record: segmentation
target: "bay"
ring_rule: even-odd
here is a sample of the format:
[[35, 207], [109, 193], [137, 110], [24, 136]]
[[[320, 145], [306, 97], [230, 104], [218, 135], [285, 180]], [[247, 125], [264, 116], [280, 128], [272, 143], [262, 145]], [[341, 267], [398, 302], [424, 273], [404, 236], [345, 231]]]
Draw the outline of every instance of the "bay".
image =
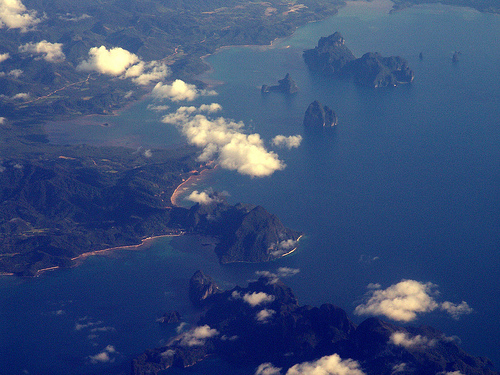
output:
[[[343, 306], [350, 314], [362, 299], [369, 283], [379, 283], [385, 288], [406, 278], [436, 284], [443, 300], [469, 303], [475, 312], [456, 321], [440, 311], [421, 316], [414, 324], [430, 324], [461, 338], [464, 348], [477, 355], [486, 355], [499, 363], [499, 330], [500, 264], [500, 196], [499, 192], [500, 140], [500, 51], [496, 38], [500, 31], [500, 19], [497, 15], [483, 14], [470, 9], [438, 5], [419, 6], [388, 15], [389, 2], [375, 1], [370, 3], [352, 3], [335, 17], [299, 29], [293, 37], [274, 45], [272, 49], [230, 48], [207, 59], [213, 68], [211, 79], [225, 83], [217, 89], [225, 116], [243, 120], [247, 126], [269, 140], [276, 134], [300, 134], [305, 138], [298, 149], [289, 151], [277, 150], [288, 167], [266, 179], [251, 179], [220, 169], [192, 189], [212, 188], [229, 192], [232, 202], [256, 202], [276, 214], [290, 227], [305, 231], [306, 237], [295, 254], [280, 263], [302, 270], [298, 276], [288, 281], [304, 303], [317, 304], [327, 301]], [[310, 74], [301, 58], [302, 51], [315, 46], [318, 39], [339, 30], [356, 56], [372, 51], [405, 57], [415, 72], [415, 80], [411, 85], [376, 90], [357, 86], [347, 80], [325, 79]], [[320, 135], [303, 133], [302, 120], [307, 105], [316, 99], [334, 109], [339, 117], [339, 126]], [[261, 84], [274, 84], [288, 72], [301, 90], [293, 98], [274, 94], [262, 96], [258, 90]], [[453, 51], [461, 51], [462, 60], [457, 65], [451, 62]]]
[[[155, 319], [168, 310], [178, 309], [188, 323], [195, 323], [197, 314], [187, 299], [187, 282], [196, 269], [203, 269], [225, 287], [246, 283], [259, 270], [286, 266], [300, 269], [300, 274], [285, 280], [294, 289], [301, 303], [318, 305], [327, 302], [342, 306], [357, 323], [365, 318], [353, 316], [354, 307], [363, 301], [368, 283], [379, 283], [385, 288], [406, 278], [438, 284], [439, 300], [468, 303], [475, 311], [457, 321], [438, 311], [422, 315], [411, 325], [429, 324], [461, 339], [463, 348], [475, 355], [487, 355], [500, 367], [500, 328], [497, 323], [500, 316], [500, 227], [499, 173], [500, 159], [500, 49], [496, 40], [500, 32], [500, 17], [468, 9], [439, 5], [423, 5], [388, 15], [389, 1], [352, 2], [335, 17], [299, 28], [293, 36], [274, 44], [272, 48], [227, 48], [206, 59], [214, 69], [205, 79], [224, 82], [215, 88], [219, 96], [198, 99], [193, 105], [215, 101], [223, 106], [222, 116], [244, 121], [248, 132], [258, 132], [288, 166], [270, 177], [253, 179], [217, 168], [185, 192], [209, 188], [230, 193], [230, 201], [260, 204], [280, 217], [285, 224], [306, 234], [295, 254], [269, 264], [221, 266], [188, 238], [164, 238], [145, 249], [89, 258], [78, 268], [47, 273], [33, 280], [0, 277], [0, 359], [10, 374], [95, 374], [128, 373], [130, 360], [146, 348], [164, 344], [175, 332], [175, 327], [160, 327]], [[323, 79], [310, 74], [302, 61], [302, 50], [314, 47], [319, 38], [340, 30], [356, 57], [370, 51], [406, 57], [416, 76], [411, 85], [375, 90], [356, 86], [348, 80]], [[151, 147], [168, 146], [181, 140], [179, 134], [159, 121], [160, 115], [148, 110], [148, 100], [116, 116], [111, 126], [88, 132], [91, 125], [53, 128], [51, 142], [112, 144], [118, 138], [121, 145]], [[333, 108], [339, 116], [339, 124], [333, 131], [318, 135], [304, 133], [301, 122], [307, 105], [316, 99]], [[274, 84], [289, 71], [301, 91], [293, 97], [260, 94], [261, 84]], [[304, 136], [301, 147], [291, 150], [274, 149], [269, 142], [277, 134]], [[202, 374], [216, 373], [221, 363], [212, 362], [189, 371]], [[453, 51], [462, 51], [459, 63], [451, 63]], [[96, 361], [98, 353], [107, 353], [107, 361]]]

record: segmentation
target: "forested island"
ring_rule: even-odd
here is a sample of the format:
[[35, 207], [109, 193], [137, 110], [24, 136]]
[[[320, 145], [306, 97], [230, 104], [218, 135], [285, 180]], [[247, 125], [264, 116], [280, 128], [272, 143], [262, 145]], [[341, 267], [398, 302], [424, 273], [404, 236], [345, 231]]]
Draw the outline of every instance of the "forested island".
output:
[[327, 77], [353, 77], [358, 84], [375, 88], [398, 85], [412, 82], [414, 78], [414, 73], [409, 67], [407, 61], [399, 56], [384, 57], [377, 53], [370, 52], [366, 53], [360, 58], [356, 58], [346, 45], [343, 36], [338, 32], [326, 37], [322, 37], [315, 48], [304, 51], [303, 56], [305, 63], [311, 71]]
[[[208, 357], [219, 357], [236, 366], [256, 368], [255, 374], [293, 374], [293, 369], [305, 371], [296, 373], [391, 375], [397, 373], [421, 375], [452, 374], [469, 374], [498, 375], [490, 361], [485, 358], [471, 356], [461, 349], [457, 340], [429, 326], [413, 327], [398, 326], [376, 318], [368, 318], [358, 325], [354, 324], [342, 308], [326, 303], [319, 307], [300, 305], [291, 288], [282, 282], [275, 274], [267, 273], [245, 287], [237, 286], [230, 290], [222, 291], [209, 276], [198, 270], [190, 280], [190, 295], [194, 304], [204, 307], [203, 314], [195, 326], [173, 338], [165, 346], [148, 350], [132, 361], [132, 375], [143, 375], [156, 374], [171, 367], [178, 368], [190, 367]], [[336, 366], [326, 364], [332, 361]]]

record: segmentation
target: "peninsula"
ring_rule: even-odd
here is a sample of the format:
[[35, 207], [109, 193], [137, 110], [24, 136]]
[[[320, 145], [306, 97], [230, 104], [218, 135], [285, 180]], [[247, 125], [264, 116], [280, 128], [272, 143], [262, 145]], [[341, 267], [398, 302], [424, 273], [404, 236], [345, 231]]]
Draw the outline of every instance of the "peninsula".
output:
[[[188, 232], [216, 236], [220, 241], [216, 251], [222, 263], [241, 261], [257, 262], [274, 259], [291, 250], [290, 245], [296, 243], [300, 233], [286, 229], [276, 216], [270, 214], [261, 207], [252, 205], [232, 206], [219, 200], [212, 205], [196, 205], [190, 210], [171, 204], [171, 197], [177, 186], [190, 176], [208, 167], [196, 161], [199, 152], [192, 145], [174, 149], [158, 149], [147, 155], [130, 149], [117, 147], [61, 146], [31, 142], [26, 139], [22, 143], [13, 141], [0, 145], [3, 155], [11, 155], [1, 160], [0, 189], [0, 273], [32, 276], [44, 269], [72, 266], [79, 255], [116, 247], [140, 244], [144, 238]], [[217, 216], [219, 220], [207, 220], [210, 214]]]

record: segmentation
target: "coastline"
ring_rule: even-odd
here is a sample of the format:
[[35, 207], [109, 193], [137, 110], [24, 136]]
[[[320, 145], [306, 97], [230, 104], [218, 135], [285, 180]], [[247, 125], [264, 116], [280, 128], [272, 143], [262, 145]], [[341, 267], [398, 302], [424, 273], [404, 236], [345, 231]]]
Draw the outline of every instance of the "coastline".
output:
[[[105, 255], [118, 250], [141, 250], [146, 247], [151, 245], [156, 239], [167, 237], [178, 237], [184, 235], [183, 230], [176, 234], [164, 234], [143, 238], [139, 244], [125, 245], [105, 248], [100, 250], [95, 250], [83, 253], [70, 259], [70, 261], [75, 262], [70, 268], [77, 267], [88, 257], [99, 255]], [[198, 181], [204, 177], [201, 175], [214, 168], [207, 168], [196, 174], [191, 175], [184, 181], [178, 185], [171, 197], [171, 201], [173, 205], [177, 206], [176, 202], [179, 196], [184, 192], [183, 188], [186, 184]], [[37, 270], [33, 277], [38, 277], [46, 272], [63, 268], [59, 266], [53, 266], [51, 267], [44, 268]], [[4, 272], [0, 272], [0, 276], [15, 276], [15, 273]]]
[[212, 167], [214, 168], [209, 168], [203, 169], [197, 174], [193, 174], [190, 176], [180, 184], [176, 188], [171, 196], [170, 200], [173, 206], [181, 207], [179, 204], [179, 198], [187, 189], [189, 185], [193, 183], [198, 182], [204, 178], [204, 175], [210, 171], [215, 170], [216, 166]]
[[237, 264], [248, 264], [267, 263], [275, 261], [276, 261], [285, 257], [288, 256], [292, 255], [297, 249], [299, 240], [305, 235], [303, 234], [297, 238], [297, 245], [288, 252], [280, 255], [278, 257], [264, 261], [255, 262], [249, 261], [235, 261], [224, 263], [220, 263], [224, 265]]
[[[84, 253], [70, 259], [72, 261], [76, 263], [69, 268], [78, 267], [87, 257], [99, 255], [106, 255], [107, 253], [111, 253], [118, 250], [140, 250], [144, 247], [151, 245], [154, 241], [160, 238], [169, 237], [175, 237], [183, 235], [183, 232], [178, 234], [167, 234], [147, 237], [143, 239], [141, 239], [141, 243], [133, 245], [126, 245], [114, 247], [107, 248], [100, 250], [96, 250]], [[44, 273], [44, 272], [56, 270], [62, 268], [59, 266], [50, 267], [38, 270], [33, 277], [37, 277]], [[15, 275], [12, 273], [3, 273], [5, 274], [0, 274], [0, 276]]]
[[[141, 243], [130, 245], [124, 245], [86, 252], [69, 259], [76, 263], [70, 267], [77, 267], [88, 257], [99, 255], [104, 255], [119, 250], [140, 250], [147, 246], [151, 245], [156, 239], [167, 237], [176, 237], [184, 235], [182, 231], [177, 234], [166, 234], [148, 237], [141, 239]], [[187, 179], [177, 186], [170, 199], [173, 205], [177, 206], [176, 202], [180, 194], [182, 194], [184, 190], [181, 191], [186, 184], [198, 181], [203, 177], [202, 175], [213, 168], [204, 169], [197, 174], [189, 176]], [[54, 267], [49, 267], [38, 270], [33, 277], [37, 277], [44, 273], [44, 272], [56, 270], [62, 268], [59, 266], [52, 266]], [[0, 273], [0, 276], [13, 276], [15, 273]]]
[[285, 257], [292, 254], [293, 253], [297, 250], [298, 246], [298, 244], [301, 238], [304, 237], [304, 234], [302, 234], [297, 238], [296, 242], [296, 246], [293, 248], [288, 252], [281, 255], [280, 258], [276, 258], [279, 259]]
[[207, 76], [212, 75], [215, 71], [212, 65], [205, 60], [210, 57], [227, 49], [236, 48], [240, 47], [243, 48], [252, 48], [262, 52], [269, 50], [273, 48], [277, 48], [276, 45], [278, 43], [292, 37], [295, 33], [297, 29], [309, 23], [319, 21], [310, 21], [305, 24], [300, 26], [296, 26], [294, 30], [290, 35], [282, 37], [278, 37], [270, 41], [270, 43], [265, 45], [254, 44], [238, 45], [226, 45], [218, 47], [214, 52], [201, 56], [200, 55], [200, 59], [208, 68], [207, 70], [201, 73], [194, 76], [193, 79], [198, 80], [211, 87], [224, 84], [224, 81], [220, 81], [207, 78]]

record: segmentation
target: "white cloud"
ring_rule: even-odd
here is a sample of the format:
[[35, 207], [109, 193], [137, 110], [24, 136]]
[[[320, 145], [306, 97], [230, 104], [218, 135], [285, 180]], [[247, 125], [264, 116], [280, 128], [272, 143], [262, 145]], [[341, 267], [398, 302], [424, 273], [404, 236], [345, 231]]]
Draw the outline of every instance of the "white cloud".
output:
[[131, 78], [134, 83], [141, 85], [146, 85], [154, 81], [158, 81], [167, 77], [170, 72], [167, 66], [161, 62], [157, 61], [145, 62], [141, 60], [138, 56], [120, 47], [115, 47], [108, 50], [104, 45], [100, 47], [94, 47], [89, 50], [89, 59], [80, 63], [76, 68], [81, 71], [94, 71], [113, 76], [120, 76], [120, 78]]
[[108, 345], [103, 351], [93, 356], [89, 357], [91, 363], [95, 364], [99, 363], [103, 363], [114, 362], [115, 358], [112, 358], [111, 354], [117, 354], [116, 350], [113, 345]]
[[4, 54], [0, 54], [0, 63], [8, 59], [9, 57], [10, 59], [10, 54], [8, 53], [2, 53]]
[[207, 325], [203, 325], [195, 328], [183, 334], [178, 338], [180, 344], [178, 345], [191, 347], [192, 346], [199, 346], [204, 345], [206, 339], [219, 335], [219, 332], [215, 329], [209, 328], [211, 327]]
[[74, 22], [78, 22], [78, 21], [90, 18], [92, 18], [93, 17], [87, 14], [82, 14], [81, 16], [77, 16], [71, 13], [67, 13], [64, 15], [62, 15], [58, 17], [60, 19], [66, 21]]
[[255, 292], [251, 293], [247, 293], [241, 298], [251, 306], [254, 307], [258, 305], [265, 304], [272, 302], [275, 300], [275, 296], [271, 295], [266, 294], [268, 293], [262, 292]]
[[176, 329], [177, 334], [180, 334], [188, 324], [185, 322], [181, 322], [177, 328]]
[[264, 363], [260, 365], [259, 365], [254, 375], [281, 375], [281, 368], [274, 367], [271, 363]]
[[164, 63], [157, 61], [152, 61], [147, 63], [142, 61], [130, 67], [125, 73], [124, 78], [131, 78], [134, 83], [141, 85], [147, 85], [152, 82], [156, 82], [160, 81], [164, 79], [170, 74], [170, 70]]
[[224, 341], [234, 341], [238, 339], [239, 337], [236, 335], [231, 336], [229, 337], [225, 335], [223, 335], [222, 337], [221, 335], [221, 340]]
[[19, 93], [12, 96], [13, 101], [14, 100], [28, 100], [30, 97], [29, 93]]
[[277, 276], [280, 277], [288, 277], [293, 276], [299, 273], [300, 271], [300, 269], [287, 267], [279, 267], [278, 270]]
[[393, 344], [398, 346], [402, 346], [407, 349], [418, 348], [423, 348], [430, 347], [435, 345], [436, 341], [435, 339], [430, 339], [424, 336], [418, 335], [412, 337], [408, 333], [402, 332], [395, 332], [391, 334], [389, 341]]
[[202, 205], [206, 205], [212, 203], [214, 200], [214, 198], [210, 196], [209, 192], [205, 191], [199, 192], [198, 190], [194, 190], [186, 199], [193, 202], [198, 203]]
[[286, 372], [286, 375], [365, 375], [363, 371], [361, 370], [358, 362], [350, 359], [343, 360], [336, 354], [325, 356], [313, 362], [306, 362], [295, 365]]
[[0, 117], [0, 125], [2, 125], [6, 123], [7, 119], [4, 117]]
[[391, 375], [393, 375], [402, 372], [406, 371], [406, 367], [407, 367], [406, 363], [399, 363], [401, 364], [394, 365], [392, 369]]
[[432, 296], [437, 294], [436, 290], [437, 286], [429, 282], [424, 283], [413, 280], [403, 280], [385, 289], [380, 289], [380, 284], [369, 284], [369, 297], [366, 303], [356, 307], [354, 312], [358, 315], [382, 315], [397, 321], [409, 322], [415, 319], [419, 313], [431, 312], [439, 308], [449, 313], [452, 317], [457, 318], [462, 314], [470, 313], [472, 310], [464, 300], [459, 306], [448, 301], [439, 304]]
[[[75, 324], [75, 330], [79, 331], [87, 328], [102, 324], [102, 322], [100, 321], [95, 322], [89, 321], [86, 320], [88, 319], [83, 319], [76, 323]], [[83, 323], [80, 323], [81, 322]]]
[[280, 278], [293, 276], [300, 272], [300, 270], [295, 268], [285, 267], [279, 267], [276, 273], [275, 273], [268, 271], [256, 271], [256, 275], [266, 277], [269, 279], [269, 283], [273, 284], [273, 283], [277, 282]]
[[165, 111], [169, 109], [171, 107], [167, 105], [157, 105], [149, 104], [147, 107], [147, 109], [158, 112]]
[[295, 248], [296, 248], [298, 241], [293, 239], [287, 239], [289, 240], [284, 240], [276, 244], [273, 244], [269, 250], [273, 250], [269, 253], [273, 256], [277, 257], [288, 253]]
[[147, 158], [151, 158], [153, 155], [153, 153], [151, 149], [144, 149], [144, 147], [140, 146], [131, 154], [141, 154], [145, 157]]
[[10, 71], [9, 70], [8, 75], [13, 77], [15, 78], [18, 78], [24, 73], [23, 70], [19, 69], [15, 69]]
[[89, 59], [80, 63], [77, 68], [78, 70], [85, 71], [96, 71], [100, 73], [115, 76], [123, 75], [130, 66], [139, 62], [140, 60], [138, 56], [122, 48], [118, 47], [109, 50], [104, 46], [100, 47], [94, 47], [89, 50]]
[[51, 43], [45, 40], [37, 43], [29, 43], [19, 46], [19, 51], [24, 53], [28, 53], [42, 55], [42, 58], [47, 61], [56, 63], [61, 62], [65, 60], [65, 56], [62, 50], [63, 43]]
[[260, 322], [267, 322], [276, 312], [275, 310], [269, 309], [263, 309], [256, 314], [256, 320]]
[[31, 29], [42, 20], [36, 17], [36, 11], [32, 10], [28, 10], [20, 0], [0, 0], [0, 28], [7, 27], [7, 28], [20, 29], [23, 33]]
[[174, 356], [176, 352], [174, 351], [176, 350], [169, 349], [165, 351], [160, 354], [162, 358], [168, 358]]
[[276, 135], [272, 140], [272, 144], [278, 147], [285, 147], [289, 149], [296, 148], [300, 146], [302, 140], [302, 136], [300, 135], [290, 136], [286, 137], [282, 135]]
[[374, 256], [362, 254], [361, 255], [359, 259], [359, 262], [364, 264], [367, 265], [368, 265], [380, 259], [380, 257], [378, 256]]
[[102, 326], [104, 327], [100, 327], [92, 328], [90, 331], [94, 333], [97, 332], [113, 332], [117, 330], [113, 327], [107, 326]]
[[440, 308], [441, 310], [445, 311], [453, 317], [453, 318], [458, 320], [461, 315], [464, 315], [469, 314], [473, 312], [473, 309], [466, 303], [468, 302], [463, 301], [459, 304], [455, 304], [451, 302], [448, 301], [444, 301], [446, 302], [441, 303]]
[[192, 101], [201, 96], [210, 96], [217, 95], [216, 91], [210, 90], [198, 90], [194, 84], [189, 84], [177, 78], [172, 84], [164, 84], [160, 82], [156, 84], [152, 92], [153, 97], [157, 99], [168, 99], [175, 102], [180, 101]]
[[276, 296], [272, 295], [268, 295], [267, 293], [263, 292], [259, 292], [247, 293], [242, 296], [239, 292], [235, 291], [233, 291], [231, 295], [233, 299], [242, 299], [251, 306], [254, 307], [261, 304], [266, 304], [274, 301]]
[[191, 101], [198, 97], [198, 92], [195, 85], [185, 83], [184, 81], [177, 79], [171, 85], [165, 84], [160, 83], [162, 82], [157, 83], [152, 92], [152, 94], [156, 99], [163, 98], [167, 98], [173, 101], [180, 101], [184, 100]]
[[222, 117], [211, 119], [205, 114], [212, 114], [223, 109], [219, 104], [213, 103], [209, 105], [202, 105], [198, 107], [180, 107], [176, 112], [163, 116], [163, 122], [176, 125], [187, 138], [189, 142], [203, 149], [202, 153], [199, 158], [201, 161], [216, 160], [222, 168], [236, 171], [240, 173], [254, 177], [262, 177], [272, 175], [275, 171], [284, 169], [285, 165], [279, 159], [277, 154], [267, 151], [259, 134], [252, 134], [248, 135], [241, 133], [244, 126], [243, 122], [235, 122]]
[[431, 283], [422, 283], [412, 280], [404, 280], [384, 290], [378, 289], [372, 289], [371, 295], [366, 304], [362, 304], [356, 307], [355, 314], [360, 315], [384, 315], [394, 320], [407, 322], [415, 319], [418, 313], [428, 312], [437, 309], [438, 305], [434, 299], [429, 295], [436, 286]]
[[287, 239], [289, 240], [284, 240], [279, 243], [278, 248], [282, 250], [290, 250], [296, 247], [298, 241], [291, 239]]

